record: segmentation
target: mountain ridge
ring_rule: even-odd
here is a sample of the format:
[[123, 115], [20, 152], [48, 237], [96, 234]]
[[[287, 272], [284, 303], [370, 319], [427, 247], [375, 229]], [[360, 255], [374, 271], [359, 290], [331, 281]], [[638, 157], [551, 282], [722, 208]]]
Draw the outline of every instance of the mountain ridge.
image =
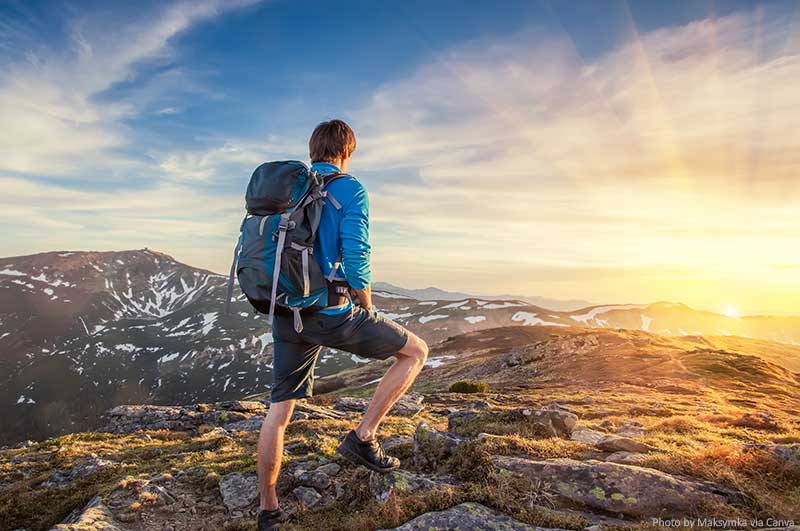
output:
[[[228, 400], [268, 391], [270, 383], [272, 336], [263, 316], [254, 312], [238, 291], [229, 317], [222, 314], [226, 280], [222, 275], [181, 263], [167, 254], [147, 249], [115, 252], [58, 251], [0, 259], [0, 375], [0, 445], [31, 437], [39, 438], [95, 427], [100, 414], [121, 402], [162, 404]], [[382, 314], [399, 322], [434, 345], [461, 334], [510, 325], [629, 329], [656, 332], [671, 336], [751, 335], [754, 339], [800, 343], [800, 319], [781, 317], [744, 317], [738, 319], [692, 309], [680, 303], [661, 302], [648, 305], [596, 305], [565, 313], [520, 301], [472, 297], [455, 300], [425, 301], [375, 288], [375, 305]], [[323, 377], [364, 364], [367, 360], [324, 348], [316, 372]], [[800, 360], [787, 359], [794, 368]], [[430, 363], [447, 364], [447, 358]]]

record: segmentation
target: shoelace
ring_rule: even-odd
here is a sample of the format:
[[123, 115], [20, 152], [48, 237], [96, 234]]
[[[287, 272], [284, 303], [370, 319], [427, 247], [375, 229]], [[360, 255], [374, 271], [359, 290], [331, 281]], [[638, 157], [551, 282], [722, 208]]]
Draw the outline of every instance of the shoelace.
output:
[[381, 444], [376, 438], [371, 441], [371, 446], [372, 450], [376, 455], [378, 459], [381, 463], [387, 463], [388, 458]]

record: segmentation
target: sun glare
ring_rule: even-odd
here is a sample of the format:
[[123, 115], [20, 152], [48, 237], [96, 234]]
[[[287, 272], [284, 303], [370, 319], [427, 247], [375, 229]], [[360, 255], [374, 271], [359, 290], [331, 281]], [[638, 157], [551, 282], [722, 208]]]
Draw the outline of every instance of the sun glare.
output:
[[740, 317], [738, 310], [735, 307], [731, 306], [727, 306], [724, 311], [724, 315], [728, 317], [736, 318]]

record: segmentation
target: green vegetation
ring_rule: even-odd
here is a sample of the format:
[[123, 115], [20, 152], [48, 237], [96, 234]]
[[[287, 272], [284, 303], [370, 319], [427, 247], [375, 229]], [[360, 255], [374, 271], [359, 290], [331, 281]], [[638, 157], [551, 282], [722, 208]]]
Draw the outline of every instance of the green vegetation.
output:
[[475, 381], [458, 381], [449, 386], [449, 392], [458, 393], [485, 393], [489, 391], [489, 386], [487, 383]]

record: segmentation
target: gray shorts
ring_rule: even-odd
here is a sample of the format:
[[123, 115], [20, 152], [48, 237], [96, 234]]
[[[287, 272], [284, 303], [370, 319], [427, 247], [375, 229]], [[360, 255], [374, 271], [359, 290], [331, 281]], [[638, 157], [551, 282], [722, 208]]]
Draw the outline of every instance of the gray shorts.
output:
[[387, 359], [401, 350], [407, 342], [409, 333], [404, 327], [373, 312], [369, 312], [358, 306], [353, 306], [351, 310], [338, 315], [329, 315], [318, 313], [303, 316], [303, 330], [298, 334], [294, 329], [292, 317], [275, 314], [272, 333], [274, 341], [273, 370], [273, 382], [270, 401], [274, 403], [292, 399], [312, 397], [314, 368], [322, 346], [338, 349], [371, 359]]

